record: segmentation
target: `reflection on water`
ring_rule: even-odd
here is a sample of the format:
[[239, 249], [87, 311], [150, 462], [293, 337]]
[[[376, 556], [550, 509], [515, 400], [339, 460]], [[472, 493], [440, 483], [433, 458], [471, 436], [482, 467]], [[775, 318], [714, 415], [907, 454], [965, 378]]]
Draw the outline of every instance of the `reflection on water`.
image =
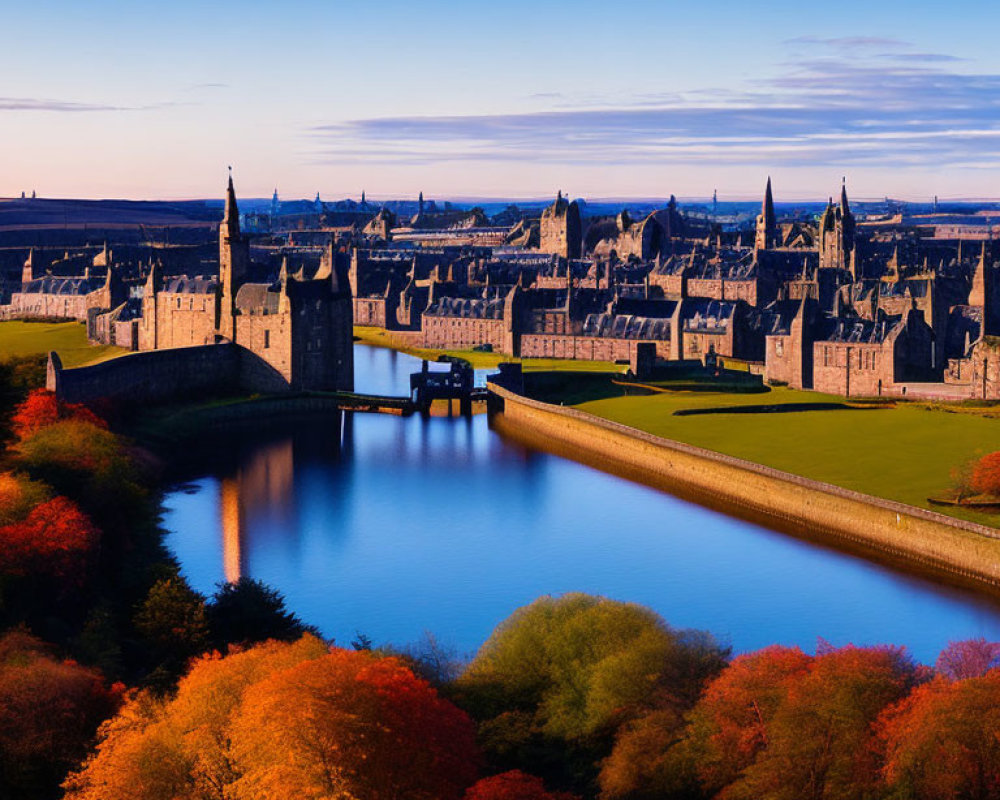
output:
[[[888, 641], [908, 645], [922, 660], [931, 660], [947, 640], [981, 635], [1000, 639], [1000, 610], [989, 601], [763, 529], [555, 456], [529, 451], [491, 432], [484, 417], [451, 419], [349, 414], [287, 425], [264, 424], [249, 435], [223, 434], [204, 444], [187, 476], [198, 490], [167, 495], [169, 543], [196, 589], [210, 593], [216, 582], [248, 574], [281, 590], [294, 612], [342, 642], [361, 630], [378, 642], [411, 642], [427, 630], [465, 650], [475, 649], [510, 611], [542, 594], [584, 590], [652, 606], [675, 626], [708, 628], [743, 651], [779, 641], [813, 648], [819, 635], [835, 643]], [[395, 352], [358, 346], [356, 356], [359, 391], [402, 394], [419, 362]]]

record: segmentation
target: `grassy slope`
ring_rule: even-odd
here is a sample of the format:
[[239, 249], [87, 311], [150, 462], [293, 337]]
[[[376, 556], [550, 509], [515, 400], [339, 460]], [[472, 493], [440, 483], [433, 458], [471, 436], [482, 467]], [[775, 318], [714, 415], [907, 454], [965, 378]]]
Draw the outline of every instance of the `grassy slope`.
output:
[[0, 358], [47, 354], [51, 350], [57, 351], [65, 367], [73, 367], [109, 359], [128, 352], [122, 348], [102, 345], [94, 347], [87, 342], [85, 325], [77, 322], [47, 323], [9, 321], [0, 323]]
[[1000, 524], [997, 516], [965, 509], [931, 506], [926, 499], [950, 487], [952, 470], [978, 454], [1000, 449], [1000, 421], [982, 416], [904, 404], [895, 407], [855, 410], [803, 411], [788, 413], [673, 416], [675, 410], [688, 408], [804, 402], [842, 402], [844, 398], [777, 387], [766, 394], [730, 394], [699, 392], [666, 392], [654, 395], [604, 398], [579, 403], [579, 409], [667, 438], [678, 440], [840, 486], [996, 526]]
[[365, 344], [397, 350], [421, 358], [432, 360], [443, 354], [462, 358], [470, 362], [475, 369], [494, 369], [500, 362], [521, 361], [525, 370], [560, 370], [600, 372], [624, 372], [626, 367], [608, 362], [575, 361], [562, 359], [518, 359], [498, 353], [481, 352], [469, 350], [443, 350], [398, 346], [382, 329], [369, 327], [355, 326], [354, 333], [359, 341]]

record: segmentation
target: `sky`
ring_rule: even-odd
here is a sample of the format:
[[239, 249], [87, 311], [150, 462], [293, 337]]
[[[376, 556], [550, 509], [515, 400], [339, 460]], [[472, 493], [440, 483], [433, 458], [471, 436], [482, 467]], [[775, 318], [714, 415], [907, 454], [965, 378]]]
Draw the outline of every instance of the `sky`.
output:
[[428, 198], [544, 198], [560, 190], [574, 198], [662, 198], [758, 198], [769, 174], [778, 200], [821, 199], [838, 191], [843, 176], [856, 198], [1000, 198], [1000, 4], [992, 0], [839, 0], [835, 2], [690, 0], [484, 2], [292, 0], [277, 2], [101, 0], [67, 2], [0, 0], [0, 197], [35, 191], [46, 197], [196, 198], [221, 196], [229, 165], [242, 196], [323, 197], [403, 198], [423, 191]]

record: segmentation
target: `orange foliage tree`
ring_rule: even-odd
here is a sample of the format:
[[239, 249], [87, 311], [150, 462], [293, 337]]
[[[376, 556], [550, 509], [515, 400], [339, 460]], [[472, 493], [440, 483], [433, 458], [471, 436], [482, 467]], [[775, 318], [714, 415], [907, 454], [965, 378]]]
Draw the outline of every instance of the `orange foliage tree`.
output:
[[249, 689], [231, 731], [233, 756], [244, 774], [234, 787], [234, 797], [250, 800], [264, 796], [399, 798], [410, 797], [459, 798], [478, 772], [474, 727], [466, 714], [439, 696], [433, 688], [394, 658], [378, 658], [369, 652], [332, 649], [327, 655], [276, 674]]
[[15, 411], [11, 419], [11, 429], [18, 438], [23, 439], [42, 428], [62, 420], [72, 419], [85, 422], [102, 427], [107, 427], [105, 422], [82, 404], [71, 404], [59, 401], [54, 393], [45, 389], [33, 389]]
[[954, 798], [1000, 798], [1000, 670], [993, 669], [983, 676], [952, 682], [941, 678], [917, 688], [902, 703], [886, 712], [881, 721], [880, 732], [886, 751], [885, 779], [899, 795], [921, 800], [950, 800]]
[[785, 702], [792, 684], [804, 676], [814, 659], [797, 648], [774, 646], [738, 657], [709, 685], [692, 713], [687, 743], [697, 761], [699, 777], [706, 789], [714, 793], [734, 782], [768, 745], [769, 729], [776, 714]]
[[973, 490], [980, 494], [1000, 496], [1000, 451], [986, 454], [977, 462], [973, 468], [970, 482]]
[[114, 712], [120, 700], [120, 687], [107, 688], [99, 673], [71, 662], [56, 659], [45, 644], [27, 634], [15, 631], [0, 637], [0, 797], [37, 797], [49, 795], [59, 783], [67, 770], [83, 757], [101, 721]]
[[921, 674], [902, 649], [890, 647], [846, 647], [817, 654], [806, 670], [790, 679], [786, 693], [765, 729], [766, 743], [738, 780], [723, 790], [722, 797], [761, 800], [794, 800], [874, 797], [880, 791], [881, 765], [874, 726], [881, 713], [908, 693]]
[[541, 779], [518, 770], [513, 770], [482, 779], [469, 788], [464, 796], [464, 800], [578, 800], [576, 795], [560, 792], [549, 792]]
[[371, 798], [428, 797], [456, 800], [476, 776], [476, 751], [471, 720], [395, 659], [328, 648], [309, 634], [294, 643], [269, 642], [223, 657], [216, 654], [198, 659], [180, 683], [175, 697], [163, 701], [144, 693], [134, 695], [117, 716], [103, 727], [100, 746], [86, 765], [66, 782], [68, 799], [99, 800], [162, 798], [357, 797]]

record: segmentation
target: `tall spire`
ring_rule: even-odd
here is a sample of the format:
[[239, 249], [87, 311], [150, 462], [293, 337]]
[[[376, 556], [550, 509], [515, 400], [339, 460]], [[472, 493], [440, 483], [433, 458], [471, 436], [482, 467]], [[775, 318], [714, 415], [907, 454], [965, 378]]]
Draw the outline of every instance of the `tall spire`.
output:
[[239, 235], [239, 214], [232, 176], [231, 168], [230, 166], [229, 174], [227, 192], [223, 222], [224, 225], [228, 225], [230, 230], [230, 235]]
[[850, 211], [846, 189], [846, 175], [842, 180], [842, 188], [840, 202], [841, 211], [843, 217], [847, 217]]
[[768, 175], [764, 198], [762, 205], [762, 214], [766, 226], [773, 227], [776, 223], [776, 219], [773, 201], [771, 179]]

